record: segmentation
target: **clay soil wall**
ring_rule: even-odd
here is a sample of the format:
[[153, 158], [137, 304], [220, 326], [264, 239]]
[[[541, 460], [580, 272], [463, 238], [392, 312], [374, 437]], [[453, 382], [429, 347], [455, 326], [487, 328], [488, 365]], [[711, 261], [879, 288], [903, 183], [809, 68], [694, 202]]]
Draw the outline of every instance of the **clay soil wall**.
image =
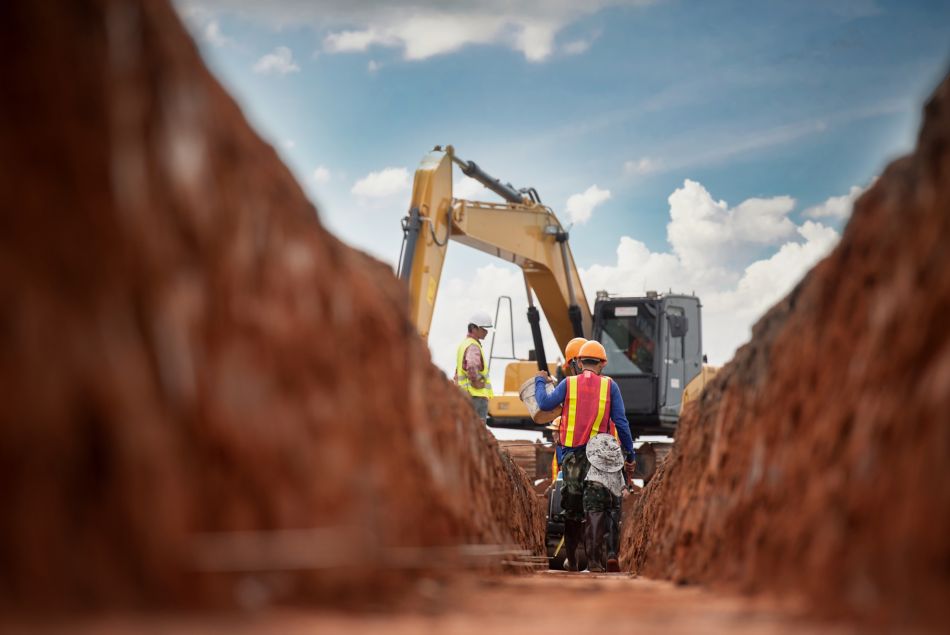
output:
[[629, 512], [623, 539], [626, 568], [644, 575], [800, 596], [817, 615], [855, 617], [903, 628], [918, 624], [945, 626], [950, 616], [950, 391], [950, 82], [944, 80], [926, 106], [916, 152], [891, 164], [872, 188], [858, 200], [839, 246], [754, 327], [751, 341], [737, 353], [694, 407], [685, 413], [672, 455]]
[[[530, 483], [497, 444], [456, 388], [430, 362], [428, 350], [406, 318], [406, 293], [389, 268], [342, 244], [321, 226], [318, 215], [277, 155], [248, 125], [238, 107], [210, 75], [168, 1], [92, 0], [49, 2], [3, 2], [0, 11], [0, 185], [4, 200], [0, 220], [0, 471], [4, 509], [0, 535], [0, 606], [8, 608], [197, 605], [278, 600], [379, 603], [418, 571], [437, 571], [447, 563], [499, 563], [456, 546], [493, 543], [541, 554], [544, 519]], [[398, 234], [398, 209], [390, 230]]]

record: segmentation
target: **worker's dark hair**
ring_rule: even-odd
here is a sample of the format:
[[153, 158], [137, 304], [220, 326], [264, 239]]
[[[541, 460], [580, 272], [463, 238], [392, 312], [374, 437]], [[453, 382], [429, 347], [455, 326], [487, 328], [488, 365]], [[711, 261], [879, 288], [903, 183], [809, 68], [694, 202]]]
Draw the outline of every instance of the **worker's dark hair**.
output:
[[604, 361], [598, 358], [581, 358], [580, 361], [582, 365], [595, 365]]
[[469, 323], [467, 327], [468, 332], [470, 332], [474, 329], [480, 328], [475, 324], [473, 323]]

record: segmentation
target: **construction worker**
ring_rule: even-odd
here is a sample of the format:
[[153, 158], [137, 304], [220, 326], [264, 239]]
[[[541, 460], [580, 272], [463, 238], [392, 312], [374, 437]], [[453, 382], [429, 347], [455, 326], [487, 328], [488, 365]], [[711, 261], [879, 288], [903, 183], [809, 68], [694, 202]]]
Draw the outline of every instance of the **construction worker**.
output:
[[564, 379], [549, 395], [544, 389], [548, 373], [538, 371], [535, 381], [535, 397], [540, 408], [547, 411], [562, 406], [557, 453], [564, 481], [561, 501], [565, 516], [565, 545], [570, 566], [576, 569], [578, 545], [583, 537], [590, 571], [619, 571], [615, 544], [608, 544], [606, 564], [601, 557], [611, 509], [621, 501], [614, 499], [613, 494], [599, 483], [585, 481], [590, 464], [586, 454], [586, 446], [592, 435], [609, 432], [611, 420], [616, 429], [625, 461], [623, 468], [629, 481], [636, 467], [633, 440], [619, 387], [608, 377], [600, 376], [608, 358], [603, 345], [596, 341], [588, 341], [579, 349], [578, 356], [581, 374]]
[[[566, 361], [563, 366], [564, 377], [582, 374], [578, 356], [581, 347], [589, 340], [579, 337], [571, 339], [565, 348], [564, 355]], [[619, 548], [619, 525], [620, 511], [619, 504], [613, 506], [607, 523], [608, 547], [608, 554], [617, 552]], [[555, 452], [552, 469], [552, 483], [556, 478], [557, 472], [560, 468]], [[616, 443], [616, 451], [621, 468], [623, 463], [623, 456], [619, 443]], [[608, 432], [617, 442], [617, 434], [615, 426], [610, 422]], [[578, 568], [586, 567], [586, 559], [580, 558], [576, 563]], [[592, 480], [591, 473], [598, 471], [596, 468], [589, 471], [585, 480]], [[613, 491], [614, 496], [621, 496], [622, 492], [618, 491]], [[611, 503], [619, 503], [619, 499], [611, 499]], [[588, 456], [593, 467], [595, 461]], [[586, 452], [590, 455], [590, 446]], [[616, 478], [621, 478], [619, 474], [615, 474]], [[617, 479], [612, 479], [612, 483]]]
[[493, 395], [488, 369], [487, 361], [482, 347], [481, 342], [487, 335], [488, 329], [494, 326], [491, 318], [486, 312], [478, 312], [470, 318], [467, 328], [467, 335], [458, 348], [455, 381], [469, 396], [477, 414], [483, 421], [487, 421], [488, 411], [488, 401]]
[[[580, 349], [588, 340], [582, 337], [575, 337], [569, 341], [564, 350], [564, 363], [559, 369], [558, 375], [559, 379], [580, 374], [580, 368], [577, 356]], [[574, 549], [568, 550], [567, 566], [579, 570], [586, 567], [586, 558], [577, 559], [576, 545], [580, 540], [576, 537], [582, 534], [582, 529], [571, 524], [573, 521], [567, 520], [565, 531], [565, 546], [574, 546]], [[559, 427], [562, 417], [558, 416], [548, 428], [554, 435], [553, 443], [555, 450], [551, 466], [551, 479], [553, 485], [557, 480], [557, 474], [560, 469], [559, 452]], [[567, 534], [571, 534], [571, 541], [567, 539]], [[554, 383], [553, 378], [548, 378], [549, 382]], [[570, 525], [570, 532], [566, 526]]]

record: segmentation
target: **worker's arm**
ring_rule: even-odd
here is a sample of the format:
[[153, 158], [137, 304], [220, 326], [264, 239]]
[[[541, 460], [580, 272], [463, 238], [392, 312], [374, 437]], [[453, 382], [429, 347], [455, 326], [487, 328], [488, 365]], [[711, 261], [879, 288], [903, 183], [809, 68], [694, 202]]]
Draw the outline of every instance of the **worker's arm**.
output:
[[633, 439], [629, 424], [626, 417], [623, 399], [619, 388], [615, 381], [610, 380], [610, 397], [611, 407], [610, 416], [616, 428], [625, 457], [628, 462], [635, 460], [635, 452], [633, 444]]
[[540, 409], [546, 411], [552, 410], [563, 403], [566, 393], [566, 379], [561, 381], [556, 387], [552, 393], [547, 394], [545, 387], [547, 383], [547, 377], [539, 374], [535, 379], [535, 397]]

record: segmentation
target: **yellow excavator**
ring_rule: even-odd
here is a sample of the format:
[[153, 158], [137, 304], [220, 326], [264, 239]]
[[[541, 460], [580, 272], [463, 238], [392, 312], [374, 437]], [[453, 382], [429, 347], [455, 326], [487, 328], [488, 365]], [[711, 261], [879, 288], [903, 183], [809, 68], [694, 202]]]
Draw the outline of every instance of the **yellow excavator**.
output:
[[[459, 242], [519, 266], [523, 271], [528, 304], [527, 318], [535, 347], [528, 359], [507, 364], [503, 388], [489, 403], [488, 426], [539, 430], [518, 395], [518, 388], [540, 368], [556, 374], [544, 348], [540, 325], [539, 304], [561, 350], [573, 336], [599, 340], [607, 350], [609, 374], [620, 388], [633, 435], [673, 435], [685, 400], [697, 394], [715, 371], [703, 365], [700, 300], [692, 295], [647, 293], [642, 297], [619, 297], [598, 290], [592, 310], [569, 246], [569, 234], [550, 207], [543, 204], [535, 188], [518, 189], [491, 176], [473, 162], [459, 159], [452, 146], [436, 146], [422, 161], [415, 173], [408, 215], [402, 221], [404, 237], [397, 275], [408, 283], [411, 318], [424, 339], [428, 336], [449, 241]], [[453, 165], [500, 197], [503, 202], [470, 201], [453, 197]]]

